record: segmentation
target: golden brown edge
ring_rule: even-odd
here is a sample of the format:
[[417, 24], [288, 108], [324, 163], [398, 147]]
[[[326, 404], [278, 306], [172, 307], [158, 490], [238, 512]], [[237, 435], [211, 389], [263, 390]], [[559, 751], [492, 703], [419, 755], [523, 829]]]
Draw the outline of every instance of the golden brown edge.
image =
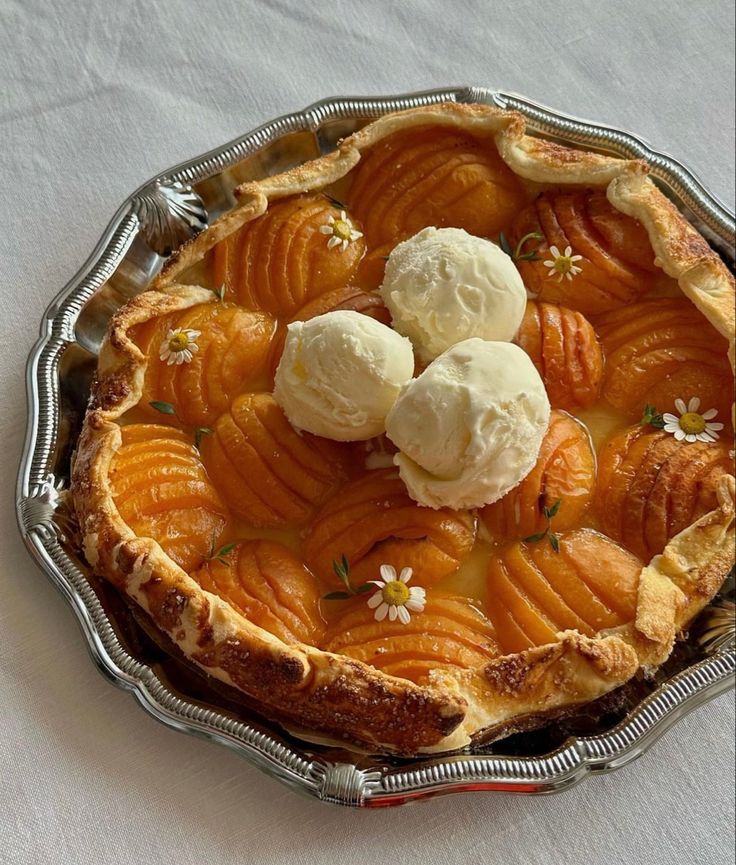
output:
[[[322, 187], [341, 179], [359, 161], [361, 150], [399, 129], [431, 123], [456, 126], [493, 138], [502, 157], [517, 174], [536, 183], [605, 185], [612, 205], [642, 221], [648, 232], [659, 265], [734, 346], [733, 278], [712, 249], [646, 176], [646, 164], [572, 149], [526, 135], [523, 115], [490, 107], [447, 104], [384, 116], [343, 141], [335, 152], [282, 174], [239, 187], [240, 204], [179, 251], [147, 291], [116, 313], [100, 357], [99, 374], [74, 464], [73, 490], [89, 562], [138, 602], [196, 664], [299, 724], [377, 747], [406, 753], [455, 750], [482, 733], [498, 735], [520, 715], [548, 713], [594, 699], [628, 680], [640, 665], [655, 666], [669, 655], [676, 633], [714, 596], [733, 559], [733, 484], [724, 479], [719, 508], [682, 532], [643, 570], [635, 623], [592, 639], [567, 631], [558, 643], [493, 660], [481, 670], [461, 672], [436, 671], [428, 689], [380, 673], [366, 665], [307, 646], [288, 646], [251, 623], [214, 595], [204, 592], [149, 539], [136, 539], [117, 514], [105, 474], [120, 437], [116, 419], [139, 400], [145, 361], [126, 331], [148, 317], [212, 299], [211, 291], [173, 282], [220, 240], [266, 210], [269, 200]], [[179, 612], [171, 618], [172, 603]]]

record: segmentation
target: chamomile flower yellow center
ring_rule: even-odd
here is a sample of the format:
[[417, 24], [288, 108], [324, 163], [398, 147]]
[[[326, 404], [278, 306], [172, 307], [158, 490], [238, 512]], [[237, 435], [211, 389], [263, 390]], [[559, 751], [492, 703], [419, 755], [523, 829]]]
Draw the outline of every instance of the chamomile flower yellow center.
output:
[[398, 606], [404, 605], [410, 596], [410, 590], [406, 584], [399, 580], [394, 580], [385, 584], [381, 590], [383, 601], [389, 605]]
[[554, 271], [561, 275], [564, 275], [572, 271], [574, 265], [570, 256], [564, 255], [559, 255], [554, 261], [553, 267]]
[[169, 339], [168, 344], [169, 350], [173, 352], [177, 352], [185, 350], [189, 343], [189, 336], [183, 332], [177, 332]]
[[331, 226], [333, 235], [341, 240], [351, 241], [351, 239], [353, 228], [346, 220], [340, 219], [336, 219]]
[[696, 435], [703, 432], [706, 428], [706, 421], [702, 415], [696, 412], [687, 412], [679, 417], [679, 424], [682, 430], [687, 434], [694, 434]]

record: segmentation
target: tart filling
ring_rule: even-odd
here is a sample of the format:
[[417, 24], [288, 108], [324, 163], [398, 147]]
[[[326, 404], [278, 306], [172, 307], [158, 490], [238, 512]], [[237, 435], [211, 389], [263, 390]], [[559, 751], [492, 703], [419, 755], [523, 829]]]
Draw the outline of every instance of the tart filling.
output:
[[342, 142], [335, 153], [238, 190], [239, 205], [172, 256], [150, 289], [118, 310], [111, 323], [73, 468], [73, 493], [89, 564], [134, 600], [199, 669], [243, 691], [265, 714], [308, 735], [333, 737], [367, 749], [409, 754], [452, 750], [515, 731], [598, 697], [668, 658], [676, 636], [714, 595], [734, 562], [733, 413], [734, 281], [722, 262], [649, 179], [645, 164], [562, 147], [526, 134], [522, 116], [492, 108], [451, 104], [387, 115]]

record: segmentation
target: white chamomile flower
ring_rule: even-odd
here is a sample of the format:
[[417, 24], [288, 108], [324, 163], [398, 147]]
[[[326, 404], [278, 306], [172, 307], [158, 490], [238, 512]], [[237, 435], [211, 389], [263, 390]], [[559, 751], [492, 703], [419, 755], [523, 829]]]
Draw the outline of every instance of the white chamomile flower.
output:
[[165, 339], [161, 344], [159, 350], [160, 361], [164, 361], [169, 365], [178, 365], [191, 362], [193, 356], [199, 349], [196, 341], [201, 332], [193, 329], [177, 329], [169, 330]]
[[571, 247], [567, 246], [562, 254], [558, 247], [554, 245], [548, 249], [552, 259], [543, 261], [543, 264], [549, 269], [548, 276], [558, 275], [558, 282], [562, 281], [563, 277], [570, 280], [583, 270], [574, 263], [583, 259], [582, 255], [573, 255], [573, 251]]
[[680, 416], [666, 412], [662, 416], [664, 423], [664, 431], [673, 434], [676, 440], [692, 443], [698, 441], [709, 443], [717, 440], [719, 431], [724, 428], [724, 423], [710, 423], [717, 414], [717, 410], [713, 408], [703, 413], [699, 413], [700, 399], [694, 396], [687, 404], [681, 399], [675, 399], [675, 406]]
[[343, 209], [337, 219], [334, 215], [329, 216], [328, 223], [320, 227], [321, 233], [330, 235], [327, 245], [329, 249], [340, 246], [342, 251], [346, 250], [349, 244], [363, 236], [362, 232], [355, 229], [352, 222]]
[[401, 623], [408, 624], [410, 620], [410, 612], [420, 613], [424, 610], [425, 602], [425, 589], [420, 587], [409, 588], [406, 584], [410, 581], [413, 572], [411, 568], [403, 568], [399, 577], [394, 566], [385, 564], [380, 567], [381, 580], [368, 581], [379, 588], [368, 600], [368, 605], [371, 609], [375, 609], [375, 620], [381, 622], [388, 616], [390, 621], [394, 621], [398, 618]]

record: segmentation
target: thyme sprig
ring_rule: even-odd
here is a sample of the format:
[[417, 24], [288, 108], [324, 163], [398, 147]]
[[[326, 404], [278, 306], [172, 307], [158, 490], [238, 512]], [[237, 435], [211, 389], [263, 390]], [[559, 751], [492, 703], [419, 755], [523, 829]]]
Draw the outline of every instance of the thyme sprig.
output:
[[342, 590], [330, 592], [322, 597], [326, 600], [344, 600], [354, 596], [362, 594], [372, 589], [371, 583], [366, 582], [356, 588], [352, 586], [349, 575], [350, 569], [349, 563], [346, 556], [343, 554], [340, 561], [333, 560], [332, 564], [333, 570], [345, 587], [344, 591]]
[[552, 520], [557, 514], [561, 505], [561, 499], [557, 499], [551, 506], [543, 506], [542, 512], [547, 522], [546, 528], [541, 532], [523, 538], [524, 542], [535, 543], [547, 538], [554, 552], [559, 554], [559, 536], [555, 533], [551, 531], [551, 524]]
[[502, 231], [499, 236], [499, 245], [504, 252], [511, 257], [513, 261], [533, 261], [538, 260], [542, 257], [538, 253], [539, 245], [527, 252], [522, 252], [524, 246], [529, 240], [544, 241], [544, 236], [538, 232], [530, 232], [523, 236], [518, 242], [515, 248], [512, 248], [505, 234]]
[[228, 565], [229, 563], [229, 557], [237, 545], [236, 541], [224, 545], [216, 549], [215, 546], [215, 535], [213, 534], [211, 542], [209, 554], [205, 557], [205, 561], [218, 561], [223, 564]]
[[[175, 408], [172, 404], [167, 402], [154, 400], [148, 403], [152, 408], [160, 413], [171, 416], [176, 417], [183, 426], [186, 426], [177, 413]], [[213, 433], [213, 429], [208, 427], [196, 427], [194, 431], [194, 446], [199, 451], [202, 438]]]
[[665, 422], [662, 414], [657, 411], [656, 407], [647, 403], [645, 406], [640, 422], [641, 426], [651, 426], [657, 429], [663, 429], [665, 425]]

